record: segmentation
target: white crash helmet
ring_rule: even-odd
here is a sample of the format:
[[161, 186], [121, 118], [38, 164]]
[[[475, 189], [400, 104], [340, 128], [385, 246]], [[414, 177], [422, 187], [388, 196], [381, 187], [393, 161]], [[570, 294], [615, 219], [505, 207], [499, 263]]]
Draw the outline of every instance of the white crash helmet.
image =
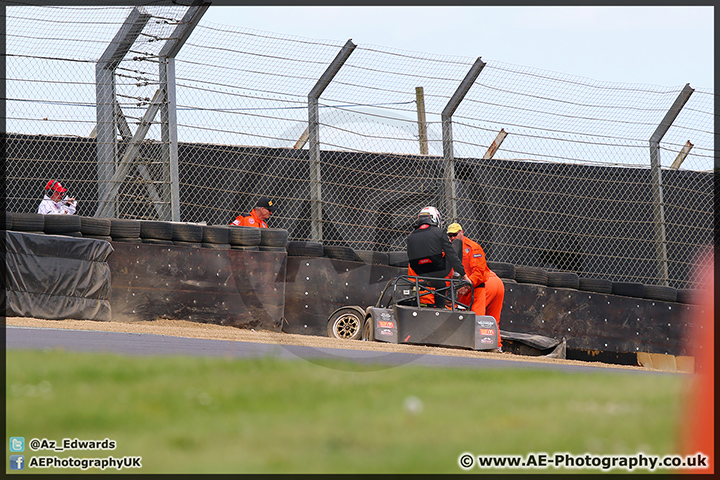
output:
[[419, 212], [418, 217], [419, 220], [428, 219], [430, 224], [437, 226], [439, 226], [441, 220], [440, 215], [436, 208], [432, 206], [425, 207]]

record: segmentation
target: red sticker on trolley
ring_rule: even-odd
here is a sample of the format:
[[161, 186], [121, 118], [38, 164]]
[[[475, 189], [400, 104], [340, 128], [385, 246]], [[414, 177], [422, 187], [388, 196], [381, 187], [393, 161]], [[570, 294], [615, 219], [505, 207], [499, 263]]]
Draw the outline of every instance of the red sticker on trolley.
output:
[[379, 320], [378, 323], [379, 328], [393, 328], [395, 327], [394, 322], [390, 321], [385, 321]]
[[492, 329], [486, 329], [480, 328], [479, 330], [479, 334], [482, 335], [488, 335], [492, 336], [495, 335], [495, 331]]

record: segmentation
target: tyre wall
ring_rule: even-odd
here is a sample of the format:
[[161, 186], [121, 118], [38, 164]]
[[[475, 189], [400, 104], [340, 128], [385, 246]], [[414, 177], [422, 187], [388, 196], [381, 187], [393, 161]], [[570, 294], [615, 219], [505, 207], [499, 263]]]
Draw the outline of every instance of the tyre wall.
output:
[[401, 268], [385, 265], [377, 265], [319, 257], [288, 256], [285, 307], [286, 321], [283, 326], [283, 331], [288, 333], [327, 336], [327, 319], [336, 308], [352, 305], [360, 306], [364, 311], [367, 306], [374, 305], [389, 280], [400, 273]]
[[286, 253], [277, 251], [218, 250], [180, 245], [140, 244], [113, 242], [115, 252], [108, 261], [113, 275], [111, 294], [114, 321], [150, 321], [162, 318], [187, 320], [197, 322], [276, 331], [280, 331], [285, 302]]
[[[49, 285], [56, 290], [49, 294], [76, 298], [72, 274], [76, 267], [55, 262], [54, 267], [35, 269], [42, 279], [30, 269], [9, 262], [7, 290], [8, 314], [56, 319], [71, 318], [109, 320], [112, 305], [112, 321], [149, 321], [164, 318], [311, 335], [326, 335], [328, 316], [339, 307], [355, 305], [363, 309], [374, 304], [390, 278], [407, 272], [406, 259], [397, 260], [387, 265], [388, 256], [370, 256], [365, 261], [349, 260], [349, 251], [325, 248], [313, 242], [288, 242], [286, 247], [264, 246], [262, 238], [230, 238], [232, 242], [258, 243], [262, 245], [229, 245], [218, 243], [177, 241], [127, 236], [146, 230], [142, 226], [118, 232], [108, 241], [57, 235], [6, 232], [8, 236], [45, 240], [26, 244], [23, 253], [6, 240], [7, 260], [28, 253], [36, 259], [46, 246], [53, 246], [55, 252], [48, 257], [63, 255], [70, 258], [61, 261], [80, 261], [79, 245], [104, 245], [107, 250], [105, 288], [90, 289], [107, 308], [96, 314], [57, 308], [58, 303], [49, 303], [55, 310], [39, 311], [27, 307], [40, 304], [17, 298], [15, 285]], [[688, 356], [684, 340], [695, 333], [693, 319], [699, 317], [703, 307], [691, 303], [686, 291], [673, 291], [678, 302], [646, 297], [664, 292], [644, 291], [642, 284], [627, 284], [565, 276], [535, 268], [494, 263], [495, 269], [505, 283], [505, 296], [500, 325], [503, 331], [540, 335], [567, 342], [567, 358], [636, 364], [638, 352]], [[203, 240], [226, 241], [212, 226], [212, 235], [202, 234]], [[59, 277], [48, 280], [48, 272], [67, 271]], [[37, 228], [24, 219], [21, 228]], [[186, 231], [173, 224], [172, 232]], [[35, 287], [25, 290], [39, 293]]]
[[[567, 358], [604, 361], [610, 363], [637, 364], [637, 352], [645, 352], [678, 355], [689, 355], [684, 341], [694, 330], [692, 319], [697, 317], [700, 307], [696, 305], [564, 288], [521, 282], [504, 278], [505, 295], [499, 328], [505, 331], [540, 335], [567, 341]], [[284, 332], [314, 335], [326, 335], [328, 318], [335, 309], [344, 306], [357, 305], [364, 309], [374, 304], [388, 281], [394, 276], [408, 273], [405, 267], [363, 265], [357, 262], [324, 258], [288, 257], [288, 274], [286, 288], [285, 315], [288, 320], [283, 326]]]
[[700, 306], [579, 290], [505, 281], [505, 299], [499, 328], [509, 331], [538, 334], [567, 341], [567, 358], [635, 364], [635, 358], [638, 352], [660, 353], [678, 356], [690, 355], [685, 340], [692, 334], [694, 326], [693, 319], [698, 317]]

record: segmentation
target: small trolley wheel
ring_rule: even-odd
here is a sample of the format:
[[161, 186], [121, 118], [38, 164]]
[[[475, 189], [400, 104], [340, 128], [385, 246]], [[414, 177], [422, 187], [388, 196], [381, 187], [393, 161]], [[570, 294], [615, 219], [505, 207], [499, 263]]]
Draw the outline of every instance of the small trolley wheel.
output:
[[327, 330], [328, 337], [355, 340], [360, 338], [362, 333], [362, 328], [364, 317], [364, 312], [358, 307], [345, 307], [337, 310], [328, 318]]
[[374, 341], [374, 321], [372, 316], [368, 316], [365, 320], [363, 325], [362, 332], [362, 341]]

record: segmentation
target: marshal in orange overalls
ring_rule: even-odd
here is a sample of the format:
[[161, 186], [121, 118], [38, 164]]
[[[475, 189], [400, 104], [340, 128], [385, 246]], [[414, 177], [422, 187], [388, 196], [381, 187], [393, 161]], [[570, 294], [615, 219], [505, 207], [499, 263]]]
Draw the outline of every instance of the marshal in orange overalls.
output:
[[[473, 284], [474, 294], [471, 310], [477, 315], [488, 315], [493, 316], [499, 326], [505, 290], [502, 280], [488, 268], [484, 252], [481, 246], [463, 235], [462, 240], [462, 263]], [[471, 297], [470, 291], [457, 299], [462, 303], [469, 304]], [[501, 347], [501, 340], [498, 335], [498, 347]]]
[[249, 216], [237, 216], [235, 220], [229, 224], [231, 225], [236, 226], [242, 226], [262, 228], [269, 228], [266, 222], [258, 217], [255, 209], [251, 210], [251, 211]]

